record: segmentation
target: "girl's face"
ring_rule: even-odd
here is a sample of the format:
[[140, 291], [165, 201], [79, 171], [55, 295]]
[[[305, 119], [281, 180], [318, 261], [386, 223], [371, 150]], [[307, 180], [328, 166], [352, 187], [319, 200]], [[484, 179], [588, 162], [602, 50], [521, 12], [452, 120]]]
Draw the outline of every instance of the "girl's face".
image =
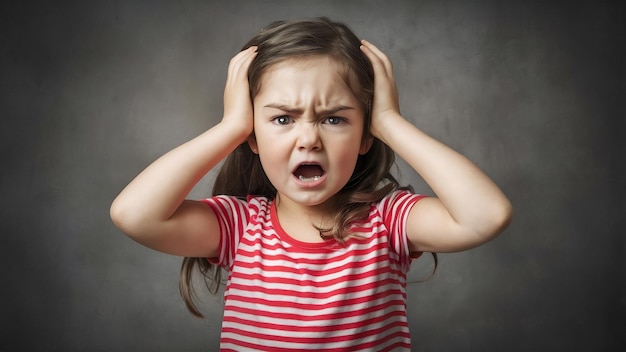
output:
[[254, 99], [254, 135], [249, 141], [252, 148], [258, 153], [265, 172], [277, 191], [281, 206], [296, 206], [329, 210], [332, 205], [329, 201], [349, 180], [354, 170], [358, 156], [367, 152], [370, 142], [362, 140], [364, 125], [364, 113], [359, 102], [342, 78], [340, 66], [330, 58], [321, 57], [302, 60], [289, 60], [278, 63], [268, 69], [261, 79], [261, 89]]

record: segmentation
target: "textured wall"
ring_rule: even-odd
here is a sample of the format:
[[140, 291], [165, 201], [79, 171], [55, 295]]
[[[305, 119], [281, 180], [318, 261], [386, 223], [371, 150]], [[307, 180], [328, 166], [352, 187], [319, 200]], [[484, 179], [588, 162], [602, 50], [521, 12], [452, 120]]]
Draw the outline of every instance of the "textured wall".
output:
[[[575, 1], [562, 6], [516, 1], [170, 1], [128, 1], [4, 3], [1, 7], [0, 150], [1, 159], [0, 218], [3, 283], [0, 322], [0, 350], [91, 351], [185, 351], [214, 350], [218, 344], [221, 298], [205, 296], [203, 308], [210, 318], [203, 321], [190, 317], [177, 294], [179, 259], [141, 247], [116, 230], [107, 216], [110, 202], [127, 182], [159, 155], [205, 130], [219, 120], [228, 59], [261, 27], [276, 19], [325, 15], [348, 23], [359, 35], [379, 45], [394, 60], [403, 114], [419, 127], [468, 156], [494, 178], [512, 200], [516, 211], [513, 224], [498, 239], [469, 252], [442, 255], [437, 275], [425, 283], [410, 284], [408, 311], [416, 351], [618, 350], [624, 343], [626, 298], [624, 226], [623, 142], [624, 100], [624, 29], [617, 5], [607, 2]], [[401, 162], [401, 179], [427, 194], [431, 191]], [[417, 280], [426, 275], [432, 264], [426, 255], [415, 266], [410, 278]], [[212, 174], [191, 193], [196, 198], [209, 194]]]

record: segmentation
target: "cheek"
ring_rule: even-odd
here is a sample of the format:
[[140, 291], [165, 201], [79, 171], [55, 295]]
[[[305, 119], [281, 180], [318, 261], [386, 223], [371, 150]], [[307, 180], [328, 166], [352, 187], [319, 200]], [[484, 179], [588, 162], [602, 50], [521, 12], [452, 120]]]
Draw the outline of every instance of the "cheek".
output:
[[254, 127], [253, 134], [254, 132], [255, 139], [258, 145], [260, 150], [270, 148], [274, 145], [273, 140], [276, 140], [276, 138], [272, 138], [271, 134], [271, 130], [268, 130], [267, 124], [263, 123], [261, 119], [255, 119], [253, 127]]
[[259, 143], [259, 158], [262, 166], [264, 170], [270, 181], [274, 182], [277, 176], [285, 174], [285, 170], [288, 163], [287, 158], [284, 153], [280, 153], [282, 148], [277, 148], [277, 145], [275, 144], [268, 145], [267, 143]]
[[341, 166], [342, 174], [343, 176], [347, 175], [348, 179], [352, 175], [358, 159], [360, 148], [360, 138], [357, 140], [352, 140], [348, 143], [346, 143], [341, 146], [337, 146], [335, 150], [342, 152], [338, 153], [334, 153], [330, 154], [332, 156], [334, 155], [335, 160], [335, 164]]

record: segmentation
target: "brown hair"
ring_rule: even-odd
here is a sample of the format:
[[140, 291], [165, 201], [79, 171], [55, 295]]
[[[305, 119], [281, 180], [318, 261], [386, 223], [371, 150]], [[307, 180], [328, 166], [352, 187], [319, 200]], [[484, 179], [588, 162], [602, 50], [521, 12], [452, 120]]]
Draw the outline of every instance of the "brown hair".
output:
[[[374, 86], [374, 73], [370, 62], [360, 49], [360, 39], [344, 24], [335, 22], [323, 17], [313, 19], [275, 22], [264, 28], [245, 45], [242, 50], [252, 46], [257, 46], [257, 56], [251, 63], [248, 73], [251, 99], [259, 92], [262, 76], [272, 65], [290, 59], [304, 59], [316, 56], [331, 57], [343, 68], [343, 77], [362, 106], [364, 113], [364, 138], [372, 138], [370, 134], [371, 108]], [[335, 217], [335, 222], [332, 228], [318, 230], [328, 233], [342, 243], [347, 235], [345, 230], [351, 222], [366, 217], [372, 204], [398, 188], [398, 182], [389, 172], [395, 160], [395, 154], [389, 147], [379, 140], [374, 138], [370, 150], [364, 155], [360, 155], [351, 178], [336, 196], [343, 205]], [[256, 154], [244, 143], [234, 150], [226, 159], [216, 178], [213, 189], [213, 196], [222, 194], [244, 198], [249, 195], [263, 196], [272, 199], [276, 196], [276, 190], [267, 177]], [[193, 302], [192, 274], [196, 264], [205, 278], [205, 282], [210, 292], [216, 293], [219, 288], [221, 275], [220, 268], [209, 263], [206, 258], [187, 258], [183, 261], [179, 283], [181, 294], [188, 308], [193, 315], [203, 317]]]

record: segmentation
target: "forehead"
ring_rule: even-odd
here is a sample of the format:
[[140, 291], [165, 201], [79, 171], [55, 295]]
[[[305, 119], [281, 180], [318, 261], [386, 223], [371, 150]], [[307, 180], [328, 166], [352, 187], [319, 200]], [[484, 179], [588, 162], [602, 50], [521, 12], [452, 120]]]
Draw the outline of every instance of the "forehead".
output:
[[267, 68], [260, 78], [260, 86], [255, 99], [276, 99], [293, 100], [310, 99], [335, 100], [356, 99], [348, 83], [346, 68], [334, 59], [324, 56], [313, 56], [315, 57], [298, 58], [283, 60]]
[[304, 56], [288, 58], [278, 61], [266, 68], [265, 72], [262, 76], [262, 80], [269, 74], [275, 71], [283, 69], [304, 70], [308, 70], [318, 68], [323, 68], [330, 73], [330, 72], [335, 73], [341, 76], [344, 76], [346, 71], [343, 65], [336, 59], [326, 55], [311, 55], [307, 56]]

